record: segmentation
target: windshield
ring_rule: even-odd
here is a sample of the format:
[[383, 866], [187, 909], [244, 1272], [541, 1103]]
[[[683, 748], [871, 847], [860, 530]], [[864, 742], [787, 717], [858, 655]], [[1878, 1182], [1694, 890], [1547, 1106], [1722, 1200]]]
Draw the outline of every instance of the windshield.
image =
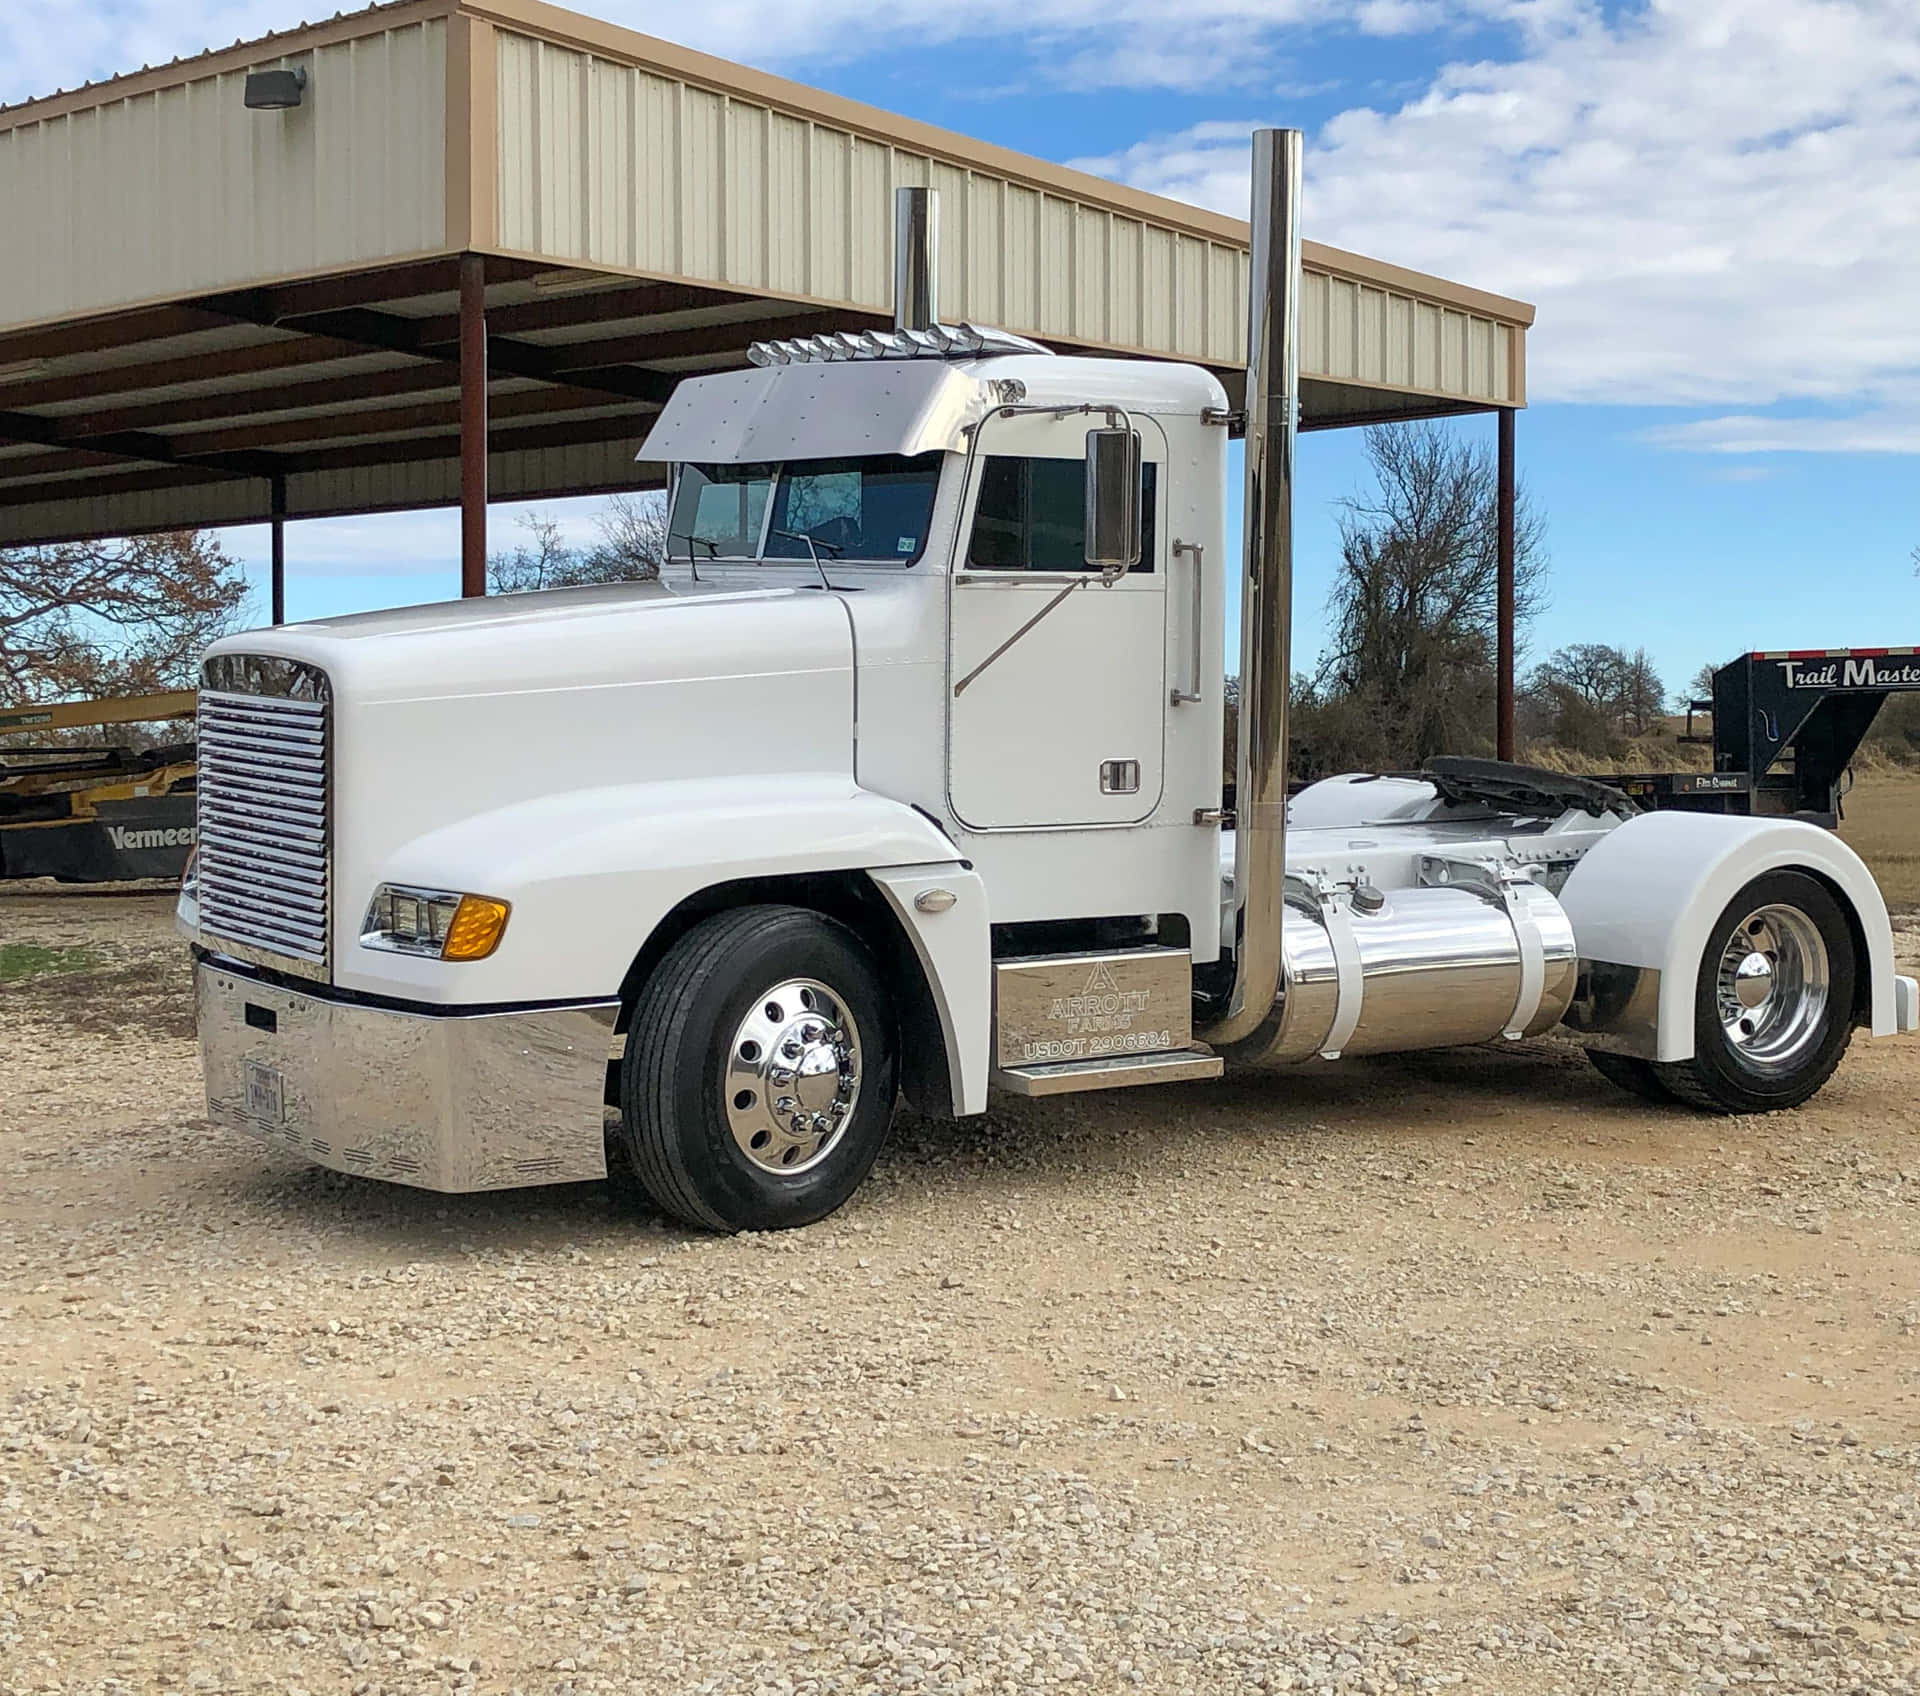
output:
[[837, 560], [910, 564], [919, 558], [927, 539], [942, 455], [935, 452], [912, 457], [885, 455], [766, 464], [718, 465], [683, 464], [679, 469], [669, 526], [669, 554], [675, 558], [718, 559], [813, 560]]

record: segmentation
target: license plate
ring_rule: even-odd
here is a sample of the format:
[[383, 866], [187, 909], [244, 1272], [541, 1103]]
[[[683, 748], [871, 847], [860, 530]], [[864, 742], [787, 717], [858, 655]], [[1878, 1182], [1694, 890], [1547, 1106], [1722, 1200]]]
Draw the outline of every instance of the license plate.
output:
[[246, 1113], [248, 1118], [272, 1126], [283, 1125], [285, 1118], [283, 1075], [276, 1069], [256, 1062], [247, 1062], [245, 1067]]

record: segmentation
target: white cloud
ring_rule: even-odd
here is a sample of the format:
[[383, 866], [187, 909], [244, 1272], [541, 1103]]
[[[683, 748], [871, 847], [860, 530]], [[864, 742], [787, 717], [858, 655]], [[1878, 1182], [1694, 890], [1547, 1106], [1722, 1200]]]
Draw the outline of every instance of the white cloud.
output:
[[1920, 454], [1920, 408], [1896, 407], [1874, 408], [1848, 417], [1803, 417], [1732, 414], [1654, 429], [1645, 438], [1658, 445], [1718, 455], [1769, 454], [1795, 452], [1863, 454]]
[[[1658, 0], [1611, 22], [1590, 3], [1533, 14], [1525, 51], [1509, 61], [1449, 65], [1420, 96], [1395, 110], [1351, 109], [1324, 126], [1310, 146], [1305, 227], [1317, 238], [1529, 299], [1541, 307], [1528, 372], [1535, 399], [1754, 406], [1794, 397], [1874, 403], [1920, 377], [1920, 314], [1913, 305], [1920, 268], [1920, 12], [1907, 0]], [[1229, 211], [1245, 204], [1245, 123], [1211, 123], [1082, 164], [1154, 190]], [[1912, 444], [1912, 430], [1876, 420], [1769, 426], [1752, 437], [1785, 447], [1849, 441]], [[1675, 445], [1705, 445], [1714, 430], [1704, 425]]]
[[[1005, 51], [1012, 80], [1094, 88], [1202, 90], [1227, 84], [1273, 87], [1275, 67], [1287, 64], [1311, 31], [1331, 30], [1368, 37], [1402, 36], [1493, 22], [1533, 32], [1582, 0], [977, 0], [959, 7], [946, 0], [719, 0], [664, 13], [655, 0], [574, 0], [577, 7], [621, 25], [762, 67], [802, 69], [809, 62], [852, 62], [878, 53], [964, 41]], [[4, 0], [0, 5], [0, 101], [12, 101], [292, 26], [333, 9], [310, 0]]]
[[[1196, 87], [1223, 76], [1246, 81], [1277, 48], [1283, 31], [1330, 24], [1375, 34], [1405, 33], [1420, 18], [1523, 6], [1526, 0], [977, 0], [964, 8], [942, 0], [722, 0], [665, 14], [653, 0], [577, 0], [582, 8], [610, 21], [710, 52], [768, 67], [857, 59], [884, 50], [990, 40], [1029, 62], [1035, 76], [1087, 86]], [[0, 100], [13, 101], [295, 25], [333, 10], [292, 0], [8, 0], [0, 10]]]

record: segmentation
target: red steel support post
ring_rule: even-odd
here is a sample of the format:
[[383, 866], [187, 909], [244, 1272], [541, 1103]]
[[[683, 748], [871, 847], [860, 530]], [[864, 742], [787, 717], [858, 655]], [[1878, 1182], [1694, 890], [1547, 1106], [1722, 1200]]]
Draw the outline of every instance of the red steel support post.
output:
[[461, 593], [469, 598], [486, 594], [488, 445], [487, 350], [485, 312], [485, 265], [482, 255], [468, 253], [460, 258], [459, 368], [460, 384], [461, 489]]
[[287, 487], [284, 475], [276, 475], [270, 481], [271, 547], [271, 621], [274, 626], [285, 624], [285, 525], [287, 509]]
[[1515, 584], [1516, 520], [1515, 409], [1502, 407], [1498, 412], [1497, 509], [1497, 654], [1496, 757], [1507, 762], [1515, 758]]

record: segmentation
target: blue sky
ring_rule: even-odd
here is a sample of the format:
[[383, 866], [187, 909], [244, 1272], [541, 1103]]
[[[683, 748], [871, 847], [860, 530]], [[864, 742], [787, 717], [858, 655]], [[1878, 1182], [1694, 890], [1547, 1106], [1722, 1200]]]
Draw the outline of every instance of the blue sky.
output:
[[[1648, 647], [1671, 685], [1740, 648], [1920, 642], [1920, 265], [1920, 9], [1910, 0], [1025, 0], [717, 0], [694, 11], [629, 0], [588, 0], [597, 14], [996, 142], [1227, 211], [1245, 204], [1245, 133], [1255, 123], [1295, 123], [1309, 132], [1308, 235], [1536, 302], [1541, 314], [1530, 348], [1531, 408], [1520, 419], [1521, 470], [1549, 527], [1552, 602], [1529, 637], [1533, 657], [1576, 639]], [[0, 97], [9, 100], [300, 21], [298, 0], [10, 0], [0, 12]], [[454, 583], [455, 527], [448, 515], [297, 525], [290, 534], [292, 615], [439, 597]], [[1315, 654], [1336, 538], [1333, 503], [1366, 478], [1356, 440], [1319, 434], [1301, 447], [1297, 663]], [[262, 538], [234, 531], [235, 551], [259, 561]], [[567, 528], [591, 531], [591, 510], [561, 508]], [[495, 534], [511, 542], [514, 509], [501, 509]]]

